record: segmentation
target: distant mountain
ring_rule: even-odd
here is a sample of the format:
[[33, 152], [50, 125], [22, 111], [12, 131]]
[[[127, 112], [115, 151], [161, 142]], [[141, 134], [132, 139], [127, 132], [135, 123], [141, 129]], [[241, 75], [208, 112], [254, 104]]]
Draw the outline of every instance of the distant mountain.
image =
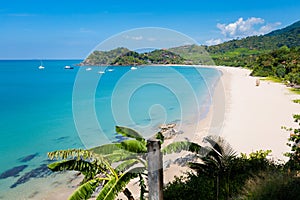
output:
[[120, 66], [137, 65], [160, 64], [184, 64], [185, 60], [179, 55], [170, 51], [166, 50], [154, 50], [150, 52], [137, 53], [126, 48], [121, 47], [110, 51], [95, 51], [91, 54], [79, 65], [89, 65], [93, 66], [100, 65], [116, 65]]
[[127, 48], [121, 47], [108, 51], [97, 51], [97, 50], [93, 52], [81, 63], [78, 65], [88, 65], [92, 66], [103, 65], [109, 65], [114, 62], [116, 58], [129, 52], [131, 51]]
[[[299, 30], [300, 26], [300, 21], [298, 21], [294, 23], [293, 24], [282, 29], [279, 29], [271, 32], [265, 35], [268, 36], [273, 36], [283, 34], [290, 32], [294, 32], [295, 30]], [[298, 33], [299, 35], [299, 32]]]
[[284, 46], [291, 48], [300, 46], [300, 21], [299, 21], [289, 26], [279, 30], [273, 31], [265, 35], [257, 36], [253, 36], [241, 39], [237, 39], [225, 42], [224, 43], [212, 46], [204, 46], [191, 45], [178, 47], [170, 49], [170, 51], [177, 53], [185, 59], [194, 64], [211, 64], [211, 60], [207, 57], [207, 52], [216, 65], [240, 66], [244, 66], [254, 61], [256, 56], [273, 51], [280, 48]]
[[300, 21], [295, 23], [282, 29], [276, 30], [269, 33], [265, 35], [257, 36], [253, 36], [237, 40], [232, 40], [218, 45], [210, 46], [206, 47], [206, 50], [210, 53], [222, 53], [235, 50], [239, 48], [246, 48], [250, 50], [264, 51], [268, 51], [277, 49], [283, 46], [292, 47], [300, 46]]

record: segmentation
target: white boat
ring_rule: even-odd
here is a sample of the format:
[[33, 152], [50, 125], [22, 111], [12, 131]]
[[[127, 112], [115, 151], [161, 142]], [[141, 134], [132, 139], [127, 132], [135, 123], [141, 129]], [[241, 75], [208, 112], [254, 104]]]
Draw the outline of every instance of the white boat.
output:
[[91, 71], [93, 69], [90, 67], [85, 69], [87, 70], [85, 71]]
[[98, 71], [98, 74], [104, 74], [106, 72], [104, 71]]
[[114, 69], [108, 69], [109, 73], [110, 72], [114, 71]]
[[68, 65], [67, 65], [63, 68], [66, 69], [72, 69], [74, 68]]
[[43, 66], [43, 63], [44, 62], [40, 61], [40, 66], [37, 68], [41, 70], [46, 68]]
[[138, 68], [133, 66], [129, 69], [134, 70], [136, 70]]

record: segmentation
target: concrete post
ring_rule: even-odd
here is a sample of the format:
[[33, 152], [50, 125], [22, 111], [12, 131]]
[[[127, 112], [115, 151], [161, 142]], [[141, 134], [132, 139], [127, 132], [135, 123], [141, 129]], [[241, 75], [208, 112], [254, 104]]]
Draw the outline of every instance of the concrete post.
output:
[[147, 156], [148, 168], [148, 178], [149, 196], [149, 200], [163, 200], [163, 167], [161, 149], [160, 141], [156, 139], [149, 139], [147, 142], [148, 158]]

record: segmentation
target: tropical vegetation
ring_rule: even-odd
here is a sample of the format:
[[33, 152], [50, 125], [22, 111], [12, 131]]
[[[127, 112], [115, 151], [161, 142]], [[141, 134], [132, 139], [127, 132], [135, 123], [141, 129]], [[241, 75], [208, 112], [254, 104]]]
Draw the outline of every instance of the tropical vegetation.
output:
[[125, 66], [134, 65], [169, 64], [184, 64], [185, 59], [184, 59], [179, 55], [170, 51], [161, 49], [162, 50], [154, 50], [150, 52], [140, 53], [121, 47], [110, 51], [95, 51], [86, 58], [80, 65], [110, 65]]
[[78, 149], [68, 150], [61, 150], [47, 153], [50, 159], [62, 159], [62, 161], [57, 161], [48, 165], [48, 168], [53, 171], [61, 171], [68, 170], [81, 172], [84, 176], [81, 186], [69, 197], [70, 200], [81, 199], [88, 199], [95, 193], [97, 193], [97, 189], [101, 189], [97, 196], [97, 200], [109, 200], [114, 199], [121, 191], [127, 196], [128, 200], [133, 198], [131, 193], [128, 189], [124, 189], [131, 179], [137, 178], [139, 179], [140, 191], [140, 199], [143, 199], [146, 192], [145, 180], [144, 180], [146, 168], [147, 170], [146, 156], [147, 148], [145, 139], [137, 132], [129, 128], [117, 126], [115, 131], [128, 139], [121, 142], [103, 145], [87, 150]]

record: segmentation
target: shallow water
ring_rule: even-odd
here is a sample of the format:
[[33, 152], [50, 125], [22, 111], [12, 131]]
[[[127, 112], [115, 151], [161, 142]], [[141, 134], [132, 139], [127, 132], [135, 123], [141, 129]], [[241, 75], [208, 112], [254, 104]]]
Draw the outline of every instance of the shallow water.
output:
[[[0, 61], [0, 151], [1, 155], [0, 176], [0, 197], [19, 179], [33, 170], [48, 163], [46, 153], [52, 150], [89, 147], [118, 140], [113, 127], [117, 125], [127, 126], [138, 130], [147, 138], [157, 131], [158, 124], [174, 122], [177, 124], [177, 129], [181, 129], [185, 125], [190, 125], [206, 116], [210, 102], [210, 95], [220, 75], [216, 69], [185, 67], [139, 67], [135, 71], [128, 67], [86, 67], [75, 67], [79, 60], [53, 60], [43, 61], [44, 70], [39, 70], [40, 61], [36, 60], [29, 61]], [[72, 70], [63, 69], [65, 65], [75, 66]]]

